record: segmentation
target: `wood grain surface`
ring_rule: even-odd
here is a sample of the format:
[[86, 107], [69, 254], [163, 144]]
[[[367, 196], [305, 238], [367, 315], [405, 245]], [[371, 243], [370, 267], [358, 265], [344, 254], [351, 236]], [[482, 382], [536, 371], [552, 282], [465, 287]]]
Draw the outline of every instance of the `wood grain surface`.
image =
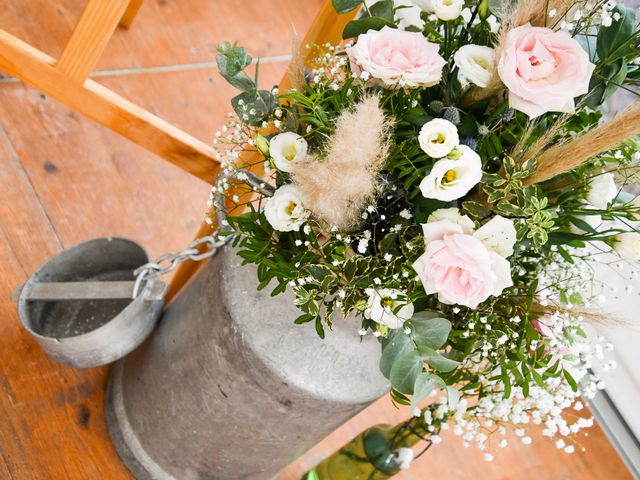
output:
[[[0, 83], [0, 302], [0, 480], [118, 480], [131, 478], [110, 444], [103, 418], [104, 387], [109, 369], [78, 370], [58, 365], [46, 358], [33, 340], [19, 327], [15, 304], [10, 300], [12, 290], [49, 257], [63, 248], [96, 236], [121, 235], [144, 244], [152, 257], [185, 247], [201, 223], [208, 192], [208, 185], [20, 83]], [[309, 0], [145, 0], [130, 31], [117, 31], [97, 67], [103, 69], [125, 69], [212, 61], [216, 42], [235, 38], [257, 55], [274, 56], [289, 54], [293, 28], [305, 33], [321, 1]], [[583, 440], [587, 453], [564, 454], [534, 432], [534, 445], [525, 447], [514, 438], [512, 448], [498, 451], [494, 463], [486, 463], [475, 449], [464, 449], [458, 438], [448, 437], [397, 479], [540, 479], [631, 479], [600, 429], [594, 427]], [[180, 68], [168, 73], [114, 73], [100, 82], [207, 142], [221, 124], [233, 93], [211, 68]], [[1, 0], [0, 27], [29, 41], [53, 56], [59, 55], [87, 0]], [[282, 472], [277, 479], [298, 479], [301, 473], [363, 429], [376, 423], [394, 423], [406, 417], [408, 412], [395, 410], [384, 398], [351, 421]], [[265, 86], [277, 83], [287, 67], [285, 62], [265, 64], [261, 70]]]

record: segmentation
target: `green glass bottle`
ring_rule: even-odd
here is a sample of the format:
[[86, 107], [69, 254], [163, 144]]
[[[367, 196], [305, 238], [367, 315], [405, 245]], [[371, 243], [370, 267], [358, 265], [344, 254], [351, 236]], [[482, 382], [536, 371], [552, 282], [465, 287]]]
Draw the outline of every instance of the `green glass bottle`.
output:
[[409, 421], [396, 426], [384, 425], [376, 425], [366, 430], [303, 476], [303, 480], [382, 480], [390, 478], [401, 471], [399, 460], [395, 452], [399, 448], [410, 448], [424, 438], [426, 433], [417, 422]]

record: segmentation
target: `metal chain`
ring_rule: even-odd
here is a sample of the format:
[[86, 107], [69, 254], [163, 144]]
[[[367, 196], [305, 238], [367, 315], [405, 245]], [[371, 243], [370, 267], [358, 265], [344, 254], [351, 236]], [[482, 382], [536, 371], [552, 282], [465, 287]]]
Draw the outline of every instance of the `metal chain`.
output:
[[[215, 255], [219, 249], [228, 243], [233, 237], [233, 235], [228, 235], [221, 237], [218, 236], [218, 230], [210, 235], [199, 238], [189, 244], [187, 248], [179, 252], [165, 254], [157, 258], [154, 262], [150, 262], [138, 268], [133, 272], [136, 277], [132, 294], [132, 298], [136, 298], [144, 281], [151, 277], [155, 277], [163, 275], [173, 271], [182, 263], [189, 260], [194, 261], [200, 261]], [[206, 248], [202, 253], [197, 247], [204, 245]]]
[[[215, 255], [219, 249], [233, 239], [234, 235], [230, 234], [219, 236], [220, 230], [216, 230], [211, 235], [202, 237], [192, 242], [185, 250], [160, 256], [154, 262], [150, 262], [133, 271], [136, 278], [133, 289], [132, 298], [136, 298], [144, 281], [151, 277], [157, 277], [171, 272], [182, 263], [189, 260], [200, 261]], [[232, 179], [245, 183], [258, 192], [266, 196], [272, 196], [275, 189], [258, 176], [247, 170], [239, 169], [225, 172], [218, 177], [216, 184]], [[220, 229], [229, 232], [228, 225], [226, 228], [226, 209], [224, 192], [221, 191], [214, 195], [213, 206], [217, 212], [217, 220]], [[202, 253], [196, 248], [202, 245], [206, 245], [207, 249]]]

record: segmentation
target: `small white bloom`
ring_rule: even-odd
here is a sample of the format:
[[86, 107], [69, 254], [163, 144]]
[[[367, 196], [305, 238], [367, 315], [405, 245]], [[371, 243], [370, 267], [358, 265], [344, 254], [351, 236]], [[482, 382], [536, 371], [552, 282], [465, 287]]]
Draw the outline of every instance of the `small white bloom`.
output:
[[640, 260], [640, 234], [636, 232], [626, 232], [616, 236], [614, 245], [613, 247], [616, 252], [622, 257], [629, 260]]
[[425, 153], [433, 158], [441, 158], [447, 156], [459, 143], [459, 137], [457, 129], [455, 125], [447, 120], [439, 118], [436, 118], [423, 125], [420, 131], [418, 139], [420, 146]]
[[412, 215], [408, 209], [403, 209], [399, 214], [401, 217], [408, 220], [412, 218]]
[[486, 247], [494, 251], [506, 259], [514, 253], [514, 248], [517, 233], [512, 220], [498, 215], [474, 232], [474, 237], [478, 238]]
[[267, 199], [264, 211], [266, 217], [268, 221], [275, 230], [283, 232], [290, 231], [299, 230], [309, 216], [309, 212], [304, 209], [298, 189], [293, 185], [286, 185], [279, 188], [271, 198]]
[[293, 132], [284, 132], [273, 137], [270, 142], [270, 154], [276, 167], [280, 170], [288, 173], [292, 172], [295, 164], [305, 160], [307, 153], [308, 145], [305, 139]]
[[469, 44], [463, 46], [455, 53], [454, 58], [455, 63], [459, 70], [462, 77], [468, 81], [482, 88], [486, 87], [490, 80], [493, 68], [495, 57], [494, 49], [484, 46]]
[[465, 234], [472, 234], [475, 226], [473, 221], [468, 216], [460, 214], [459, 210], [455, 207], [439, 209], [431, 213], [427, 219], [427, 223], [430, 223], [447, 220], [457, 224], [461, 226]]
[[424, 178], [420, 184], [420, 189], [424, 197], [445, 201], [450, 201], [458, 199], [467, 194], [482, 178], [482, 163], [478, 154], [466, 145], [459, 145], [453, 151], [448, 158], [441, 159], [435, 163], [430, 173]]
[[615, 183], [613, 174], [609, 173], [605, 173], [594, 177], [589, 183], [587, 198], [588, 203], [599, 209], [603, 210], [607, 208], [608, 204], [614, 200], [618, 193], [618, 188]]
[[399, 465], [400, 469], [406, 470], [409, 469], [412, 462], [414, 458], [414, 453], [412, 449], [402, 447], [404, 448], [399, 448], [394, 452], [396, 460]]
[[401, 291], [396, 289], [378, 289], [368, 288], [365, 291], [369, 297], [367, 308], [364, 313], [365, 318], [370, 319], [391, 329], [401, 328], [406, 320], [412, 319], [414, 308], [413, 304], [406, 299], [406, 295]]

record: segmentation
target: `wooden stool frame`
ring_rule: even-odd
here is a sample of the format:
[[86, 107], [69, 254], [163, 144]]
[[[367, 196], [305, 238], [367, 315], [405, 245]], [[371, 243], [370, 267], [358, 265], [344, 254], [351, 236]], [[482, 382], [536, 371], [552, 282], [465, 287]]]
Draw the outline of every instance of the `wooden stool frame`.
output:
[[[212, 183], [220, 169], [213, 148], [101, 85], [88, 77], [118, 25], [126, 28], [130, 26], [144, 0], [90, 0], [74, 30], [59, 59], [55, 59], [19, 39], [0, 29], [0, 70], [31, 85], [76, 111], [111, 129], [204, 181]], [[339, 42], [344, 26], [354, 15], [337, 15], [330, 0], [325, 0], [302, 44], [313, 43]], [[169, 292], [169, 301], [197, 270], [199, 266], [196, 262], [186, 262], [176, 271]], [[214, 226], [203, 223], [197, 235], [209, 234]], [[287, 74], [279, 85], [285, 91], [288, 85]]]

